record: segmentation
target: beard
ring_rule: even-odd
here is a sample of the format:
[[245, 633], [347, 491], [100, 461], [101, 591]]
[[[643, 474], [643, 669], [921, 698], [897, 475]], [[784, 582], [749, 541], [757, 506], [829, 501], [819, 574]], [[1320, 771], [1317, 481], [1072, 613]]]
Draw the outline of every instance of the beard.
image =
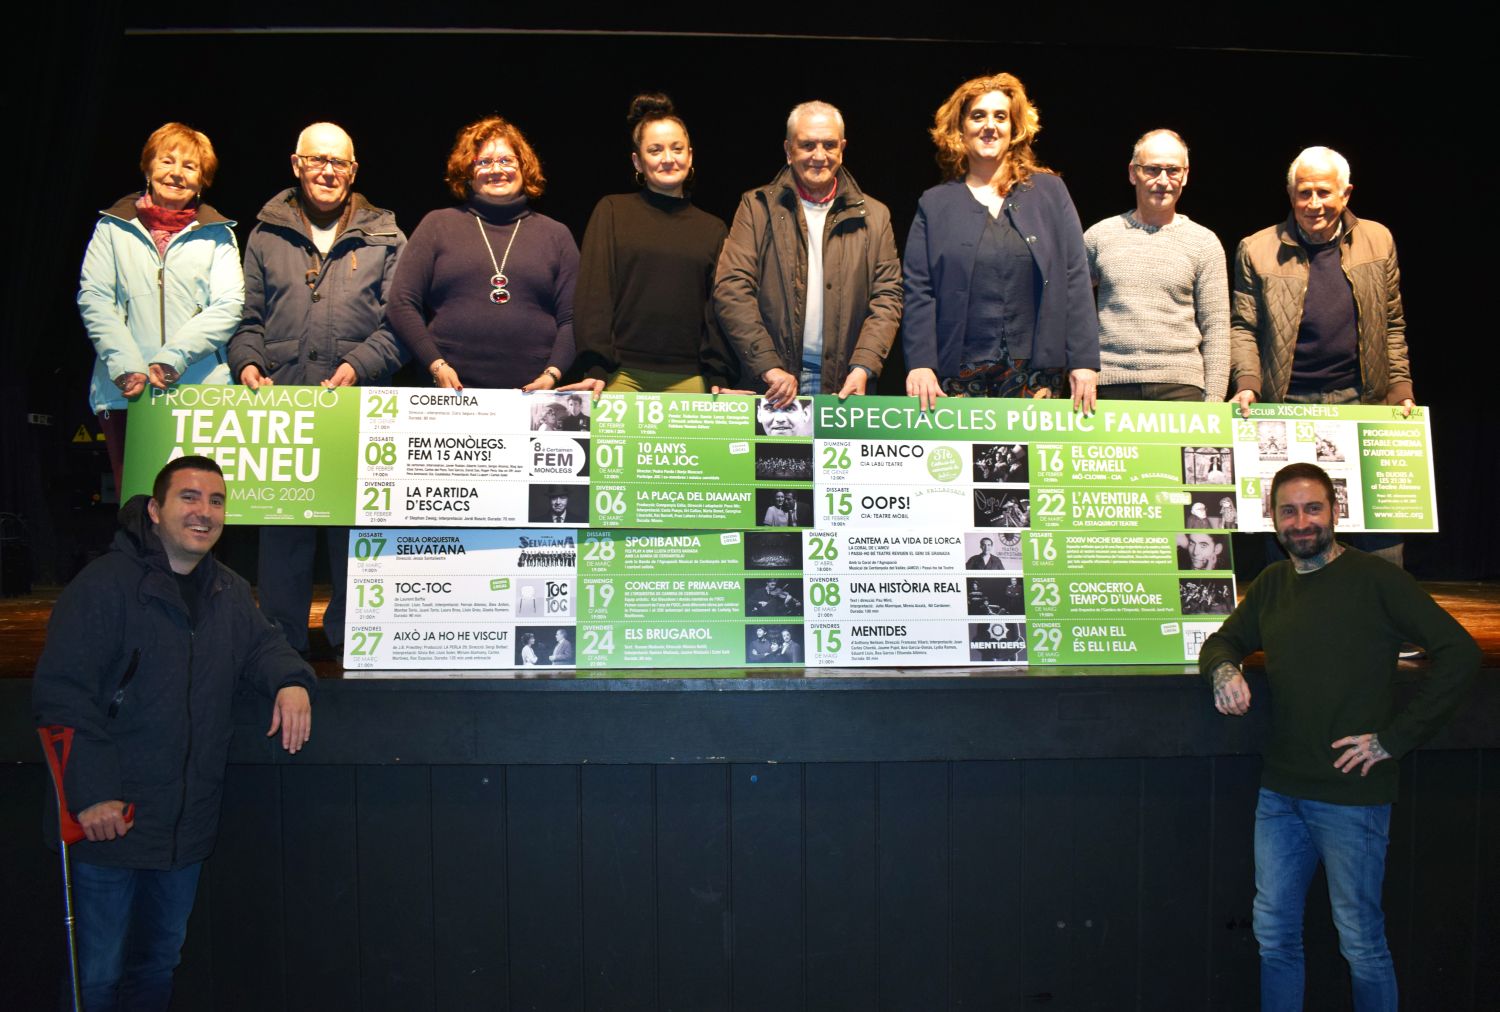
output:
[[1311, 537], [1294, 538], [1299, 534], [1304, 534], [1308, 532], [1289, 529], [1277, 532], [1277, 540], [1290, 557], [1301, 559], [1311, 559], [1320, 556], [1330, 548], [1334, 539], [1333, 529], [1329, 527], [1317, 528], [1317, 533]]

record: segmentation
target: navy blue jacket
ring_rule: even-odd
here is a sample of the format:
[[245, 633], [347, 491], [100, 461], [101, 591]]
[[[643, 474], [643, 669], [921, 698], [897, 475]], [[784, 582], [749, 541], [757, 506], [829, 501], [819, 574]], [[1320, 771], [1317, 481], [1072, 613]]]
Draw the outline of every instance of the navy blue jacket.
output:
[[[976, 253], [988, 210], [975, 199], [963, 181], [954, 180], [929, 189], [922, 195], [906, 246], [904, 260], [905, 315], [901, 332], [907, 369], [932, 368], [941, 378], [958, 375], [969, 313], [968, 294]], [[1033, 336], [1030, 362], [1033, 368], [1100, 368], [1098, 324], [1079, 218], [1063, 181], [1051, 173], [1037, 173], [1007, 195], [1003, 212], [1027, 241], [1035, 264], [1036, 329]]]
[[238, 383], [245, 365], [254, 364], [278, 385], [316, 385], [332, 377], [342, 362], [350, 363], [360, 385], [383, 384], [402, 365], [404, 357], [383, 315], [398, 258], [407, 240], [391, 212], [375, 207], [357, 193], [350, 196], [353, 207], [347, 226], [336, 238], [311, 288], [306, 273], [318, 263], [317, 249], [297, 208], [298, 188], [288, 188], [264, 205], [247, 244], [244, 263], [245, 297], [242, 320], [229, 345], [230, 382]]
[[[194, 569], [190, 583], [199, 601], [194, 625], [146, 508], [147, 496], [136, 496], [123, 509], [112, 550], [86, 567], [60, 595], [49, 621], [46, 643], [33, 680], [33, 712], [38, 725], [62, 724], [77, 731], [64, 782], [70, 808], [75, 814], [101, 801], [120, 800], [135, 805], [135, 824], [122, 838], [70, 845], [70, 852], [80, 860], [98, 865], [168, 870], [204, 860], [213, 848], [232, 726], [232, 700], [242, 681], [270, 697], [288, 684], [315, 690], [313, 672], [260, 613], [244, 580], [208, 555]], [[50, 800], [44, 828], [50, 842], [56, 843], [55, 801]]]

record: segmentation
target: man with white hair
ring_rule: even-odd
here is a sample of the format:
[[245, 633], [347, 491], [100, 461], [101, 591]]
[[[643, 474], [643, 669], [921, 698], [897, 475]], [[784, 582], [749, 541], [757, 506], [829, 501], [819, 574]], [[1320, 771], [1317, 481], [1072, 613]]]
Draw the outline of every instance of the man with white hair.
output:
[[1413, 405], [1397, 255], [1390, 231], [1375, 221], [1358, 219], [1346, 209], [1352, 190], [1348, 160], [1328, 147], [1310, 147], [1301, 152], [1288, 168], [1287, 189], [1293, 211], [1286, 221], [1243, 239], [1239, 246], [1234, 267], [1230, 381], [1232, 397], [1245, 416], [1255, 401], [1309, 403], [1382, 403], [1400, 405], [1408, 415]]
[[721, 327], [735, 349], [750, 384], [776, 406], [787, 404], [800, 393], [864, 394], [877, 378], [899, 328], [902, 302], [901, 270], [887, 207], [862, 192], [842, 163], [846, 144], [842, 114], [829, 103], [814, 101], [795, 106], [788, 119], [784, 148], [787, 164], [769, 185], [745, 193], [718, 261], [713, 303]]
[[[302, 131], [289, 163], [298, 185], [281, 191], [263, 207], [247, 244], [244, 263], [246, 295], [243, 319], [228, 348], [232, 376], [251, 389], [274, 384], [341, 386], [384, 383], [402, 363], [401, 351], [383, 317], [388, 291], [405, 238], [391, 212], [375, 207], [352, 189], [358, 167], [351, 137], [334, 123], [314, 123]], [[305, 657], [310, 651], [308, 624], [317, 533], [312, 527], [261, 527], [258, 587], [261, 610]], [[337, 652], [343, 641], [347, 528], [325, 528], [333, 592], [322, 623], [330, 647]]]
[[1155, 128], [1137, 140], [1126, 172], [1136, 194], [1136, 209], [1099, 221], [1085, 232], [1084, 241], [1092, 279], [1097, 289], [1101, 356], [1100, 399], [1174, 400], [1219, 402], [1225, 400], [1229, 361], [1229, 297], [1223, 246], [1212, 231], [1192, 221], [1177, 209], [1189, 175], [1188, 148], [1175, 131]]
[[[1288, 220], [1243, 239], [1236, 254], [1233, 284], [1230, 392], [1245, 418], [1255, 401], [1324, 404], [1366, 403], [1399, 405], [1407, 416], [1414, 406], [1396, 250], [1390, 231], [1376, 221], [1358, 219], [1346, 209], [1352, 190], [1348, 160], [1328, 147], [1303, 149], [1287, 170], [1287, 188], [1292, 210]], [[1400, 534], [1351, 535], [1352, 545], [1400, 566], [1405, 552]]]

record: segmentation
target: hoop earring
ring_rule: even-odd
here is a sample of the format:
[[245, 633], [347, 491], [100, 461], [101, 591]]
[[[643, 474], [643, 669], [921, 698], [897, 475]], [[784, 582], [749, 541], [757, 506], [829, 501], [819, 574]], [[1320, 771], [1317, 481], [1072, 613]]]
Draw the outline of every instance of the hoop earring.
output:
[[636, 171], [634, 174], [634, 182], [639, 187], [644, 187], [646, 183], [644, 174], [640, 171]]
[[689, 170], [684, 179], [683, 185], [685, 190], [691, 188], [695, 180], [696, 171], [695, 167], [690, 166]]

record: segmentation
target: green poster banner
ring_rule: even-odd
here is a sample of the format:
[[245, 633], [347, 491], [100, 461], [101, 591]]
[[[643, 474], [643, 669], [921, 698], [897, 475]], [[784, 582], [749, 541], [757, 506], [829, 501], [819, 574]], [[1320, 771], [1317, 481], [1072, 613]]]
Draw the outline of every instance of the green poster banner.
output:
[[1248, 420], [1224, 404], [1104, 402], [1092, 416], [1075, 413], [1067, 402], [946, 398], [924, 413], [910, 397], [802, 398], [775, 410], [762, 399], [742, 395], [605, 394], [596, 403], [586, 393], [424, 389], [188, 386], [150, 393], [132, 408], [124, 491], [145, 492], [162, 463], [185, 452], [213, 456], [226, 471], [230, 523], [509, 527], [540, 525], [680, 529], [1000, 527], [1062, 532], [1073, 529], [1159, 531], [1189, 528], [1269, 530], [1269, 479], [1281, 465], [1304, 460], [1324, 466], [1334, 480], [1344, 530], [1435, 531], [1438, 527], [1427, 412], [1370, 405], [1255, 405]]
[[226, 522], [268, 525], [347, 525], [352, 522], [356, 464], [353, 448], [358, 438], [360, 392], [353, 388], [327, 389], [319, 387], [268, 386], [256, 391], [240, 386], [187, 386], [161, 391], [152, 389], [129, 408], [129, 429], [122, 495], [149, 494], [155, 474], [171, 459], [194, 454], [213, 458], [223, 469], [227, 487]]
[[1269, 495], [1271, 479], [1279, 468], [1294, 462], [1314, 463], [1326, 471], [1334, 483], [1341, 531], [1435, 531], [1439, 530], [1435, 494], [1435, 467], [1430, 446], [1430, 413], [1424, 407], [1415, 407], [1408, 418], [1399, 406], [1255, 404], [1248, 420], [1235, 417], [1234, 434], [1238, 479], [1239, 526], [1246, 531], [1272, 529]]

